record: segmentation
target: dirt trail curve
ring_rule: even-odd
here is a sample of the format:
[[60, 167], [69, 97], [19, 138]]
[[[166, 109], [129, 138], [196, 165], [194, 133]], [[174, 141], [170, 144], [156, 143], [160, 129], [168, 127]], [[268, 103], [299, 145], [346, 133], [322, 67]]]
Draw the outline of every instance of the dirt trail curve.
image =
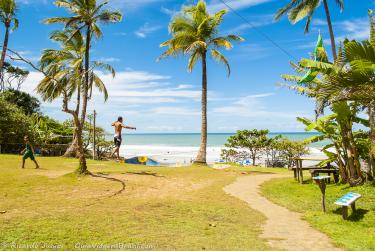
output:
[[247, 202], [251, 208], [259, 211], [267, 217], [267, 221], [263, 226], [263, 233], [261, 237], [267, 240], [268, 244], [272, 247], [287, 250], [297, 251], [318, 250], [341, 250], [333, 245], [328, 237], [324, 234], [312, 228], [307, 222], [302, 220], [300, 213], [292, 212], [285, 208], [275, 204], [264, 197], [260, 194], [260, 185], [264, 182], [274, 178], [286, 177], [285, 175], [273, 174], [262, 174], [258, 175], [252, 175], [240, 177], [233, 183], [224, 188], [225, 192], [242, 200]]

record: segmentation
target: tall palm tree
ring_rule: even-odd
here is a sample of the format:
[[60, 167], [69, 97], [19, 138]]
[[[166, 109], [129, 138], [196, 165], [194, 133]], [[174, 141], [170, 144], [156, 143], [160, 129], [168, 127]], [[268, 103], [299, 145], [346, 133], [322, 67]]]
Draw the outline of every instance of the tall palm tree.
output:
[[[58, 0], [54, 2], [58, 7], [62, 7], [68, 10], [73, 15], [69, 17], [59, 17], [46, 19], [45, 23], [49, 24], [58, 23], [64, 24], [66, 28], [74, 29], [73, 36], [76, 32], [85, 31], [85, 45], [84, 68], [84, 83], [82, 86], [82, 102], [81, 125], [84, 125], [89, 97], [90, 81], [90, 51], [93, 34], [99, 39], [103, 34], [98, 24], [101, 22], [104, 23], [111, 23], [120, 22], [122, 19], [122, 14], [117, 11], [110, 11], [103, 8], [110, 2], [106, 0], [99, 5], [96, 0]], [[80, 166], [79, 173], [85, 173], [87, 169], [85, 158], [81, 156], [80, 159]]]
[[[41, 96], [43, 100], [51, 102], [59, 97], [63, 97], [63, 111], [71, 115], [75, 126], [73, 141], [71, 147], [72, 151], [76, 151], [79, 158], [84, 158], [84, 151], [82, 137], [82, 130], [84, 121], [79, 120], [79, 115], [83, 113], [81, 106], [82, 94], [83, 96], [82, 87], [85, 83], [84, 77], [84, 67], [85, 43], [81, 32], [70, 29], [63, 31], [54, 32], [51, 37], [52, 40], [57, 42], [61, 45], [61, 49], [47, 49], [43, 51], [40, 64], [41, 71], [45, 74], [45, 78], [38, 84], [37, 91]], [[111, 66], [100, 62], [95, 61], [91, 62], [92, 68], [89, 72], [89, 88], [92, 88], [94, 84], [104, 95], [105, 101], [109, 97], [105, 86], [101, 79], [95, 74], [94, 69], [99, 68], [103, 70], [109, 70], [115, 77], [115, 72]], [[74, 110], [69, 108], [69, 102], [75, 94], [76, 96], [76, 102]]]
[[229, 77], [230, 73], [230, 66], [227, 59], [217, 49], [222, 48], [229, 49], [233, 48], [231, 41], [244, 41], [241, 37], [236, 35], [218, 36], [218, 30], [223, 18], [227, 11], [222, 10], [212, 15], [208, 13], [205, 1], [201, 0], [194, 6], [184, 7], [179, 15], [174, 16], [169, 27], [172, 38], [161, 44], [161, 47], [169, 47], [165, 53], [163, 53], [159, 59], [170, 56], [175, 56], [188, 54], [190, 56], [188, 64], [188, 71], [191, 72], [198, 61], [201, 60], [202, 64], [202, 90], [201, 105], [202, 112], [201, 141], [200, 148], [195, 162], [206, 164], [207, 134], [207, 53], [209, 52], [213, 58], [227, 67]]
[[[332, 25], [329, 8], [327, 0], [295, 0], [291, 0], [291, 2], [285, 6], [279, 9], [278, 10], [275, 16], [275, 19], [278, 20], [287, 13], [290, 22], [294, 24], [298, 22], [307, 17], [305, 28], [305, 33], [309, 32], [309, 27], [313, 16], [315, 12], [323, 1], [324, 6], [326, 15], [327, 22], [329, 30], [332, 50], [332, 54], [335, 60], [337, 57], [335, 40]], [[342, 12], [344, 8], [344, 0], [334, 0], [339, 7]]]
[[[5, 33], [0, 61], [0, 72], [1, 90], [5, 89], [4, 88], [3, 77], [3, 68], [5, 60], [8, 47], [9, 38], [9, 34], [10, 30], [14, 30], [18, 28], [19, 21], [16, 17], [16, 5], [15, 0], [0, 0], [0, 21], [4, 24], [5, 28]], [[12, 27], [11, 29], [12, 25], [13, 23], [13, 29]]]

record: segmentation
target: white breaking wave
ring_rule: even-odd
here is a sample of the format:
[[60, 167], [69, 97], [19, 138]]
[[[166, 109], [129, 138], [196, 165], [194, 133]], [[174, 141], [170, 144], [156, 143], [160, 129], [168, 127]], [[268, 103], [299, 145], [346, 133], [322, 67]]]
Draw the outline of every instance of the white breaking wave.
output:
[[[198, 152], [199, 147], [176, 146], [156, 145], [123, 145], [120, 150], [120, 153], [123, 157], [128, 158], [136, 156], [147, 156], [161, 163], [170, 164], [188, 164], [192, 162], [195, 158]], [[222, 147], [207, 147], [207, 162], [211, 164], [220, 159], [220, 156]], [[319, 148], [310, 147], [310, 157], [324, 158], [325, 156]]]

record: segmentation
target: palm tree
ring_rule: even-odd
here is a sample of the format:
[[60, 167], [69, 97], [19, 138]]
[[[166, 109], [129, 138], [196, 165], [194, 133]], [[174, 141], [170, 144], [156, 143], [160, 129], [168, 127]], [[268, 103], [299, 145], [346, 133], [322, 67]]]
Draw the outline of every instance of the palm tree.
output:
[[[85, 42], [80, 32], [76, 32], [68, 29], [64, 31], [54, 32], [51, 37], [52, 40], [57, 42], [61, 45], [61, 49], [47, 49], [43, 51], [40, 64], [41, 71], [45, 74], [45, 78], [38, 84], [37, 91], [41, 96], [43, 100], [51, 102], [59, 97], [63, 97], [63, 111], [71, 115], [75, 127], [73, 139], [70, 150], [72, 152], [80, 158], [84, 158], [84, 151], [82, 137], [83, 121], [79, 120], [79, 116], [83, 111], [81, 107], [82, 94], [81, 89], [85, 82], [83, 77], [84, 68]], [[109, 70], [114, 78], [115, 72], [111, 66], [97, 61], [91, 62], [93, 66], [89, 73], [89, 89], [95, 85], [104, 95], [105, 101], [109, 97], [105, 86], [101, 79], [95, 74], [94, 69]], [[76, 94], [76, 102], [74, 110], [69, 108], [69, 102]]]
[[[58, 23], [63, 23], [65, 27], [73, 30], [72, 35], [78, 32], [85, 31], [85, 49], [83, 74], [84, 76], [84, 81], [81, 88], [82, 93], [82, 104], [81, 121], [79, 130], [82, 132], [82, 127], [86, 118], [87, 105], [89, 100], [90, 78], [90, 51], [93, 34], [98, 38], [102, 37], [102, 31], [98, 25], [100, 22], [105, 23], [114, 23], [122, 20], [122, 14], [117, 11], [110, 11], [103, 8], [108, 4], [108, 1], [98, 4], [96, 0], [58, 0], [54, 2], [58, 7], [62, 7], [68, 10], [73, 15], [69, 17], [59, 17], [46, 19], [45, 23], [49, 24]], [[84, 173], [88, 170], [84, 156], [80, 156], [80, 164], [79, 173]]]
[[222, 10], [212, 15], [208, 13], [205, 1], [201, 0], [194, 6], [184, 7], [179, 15], [174, 16], [169, 27], [172, 38], [161, 44], [161, 47], [169, 46], [168, 50], [162, 54], [159, 59], [170, 56], [175, 56], [188, 54], [190, 56], [188, 64], [188, 71], [191, 72], [198, 61], [201, 60], [202, 64], [202, 90], [201, 105], [202, 112], [201, 141], [200, 148], [195, 162], [206, 164], [207, 133], [207, 53], [210, 53], [212, 58], [225, 65], [228, 71], [228, 77], [230, 74], [230, 66], [227, 59], [217, 49], [221, 48], [230, 49], [233, 47], [231, 42], [236, 41], [244, 41], [241, 37], [236, 35], [218, 36], [218, 30], [223, 18], [227, 11]]
[[[307, 17], [305, 28], [305, 33], [309, 32], [309, 28], [313, 15], [320, 5], [322, 1], [324, 5], [326, 16], [328, 26], [330, 35], [332, 51], [335, 61], [337, 57], [335, 40], [332, 25], [328, 4], [327, 0], [295, 0], [291, 0], [291, 2], [285, 6], [279, 9], [278, 10], [275, 16], [275, 20], [279, 20], [283, 15], [287, 14], [290, 22], [294, 24], [298, 22]], [[344, 8], [344, 0], [334, 0], [339, 7], [342, 12]]]
[[[3, 45], [2, 52], [0, 60], [0, 72], [1, 90], [4, 90], [3, 75], [3, 68], [5, 60], [8, 47], [9, 38], [9, 34], [10, 30], [14, 30], [18, 28], [19, 21], [16, 17], [16, 4], [14, 0], [0, 0], [0, 21], [4, 24], [5, 28], [5, 33]], [[12, 24], [13, 24], [13, 28], [11, 29]]]

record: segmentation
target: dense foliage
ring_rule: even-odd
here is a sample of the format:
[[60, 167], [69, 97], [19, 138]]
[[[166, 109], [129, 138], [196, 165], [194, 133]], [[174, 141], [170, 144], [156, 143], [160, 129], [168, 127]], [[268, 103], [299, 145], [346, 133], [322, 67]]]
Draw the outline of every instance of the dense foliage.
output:
[[34, 113], [38, 113], [40, 110], [40, 101], [36, 98], [25, 92], [17, 90], [10, 89], [0, 93], [0, 97], [2, 97], [8, 102], [14, 104], [23, 110], [26, 115], [30, 115]]
[[26, 116], [23, 110], [16, 105], [8, 102], [2, 97], [0, 97], [0, 138], [1, 152], [18, 152], [23, 142], [23, 137], [26, 135], [30, 135], [31, 140], [35, 140], [35, 137], [33, 137], [32, 128], [32, 123], [30, 117]]
[[[62, 152], [71, 141], [73, 130], [63, 124], [36, 111], [39, 111], [39, 102], [36, 98], [25, 93], [21, 93], [20, 96], [27, 98], [23, 99], [12, 99], [13, 91], [6, 91], [0, 95], [0, 138], [1, 152], [14, 153], [18, 153], [23, 145], [23, 136], [28, 135], [32, 143], [39, 152], [48, 155]], [[32, 112], [34, 108], [36, 110]]]
[[[295, 82], [299, 85], [289, 87], [300, 93], [316, 100], [317, 106], [317, 114], [320, 115], [326, 108], [330, 108], [333, 114], [319, 119], [315, 123], [305, 118], [300, 120], [307, 126], [306, 130], [316, 130], [321, 132], [325, 135], [311, 140], [317, 141], [326, 138], [331, 139], [333, 143], [323, 149], [329, 159], [337, 163], [340, 168], [342, 181], [355, 185], [361, 184], [366, 180], [373, 180], [375, 173], [375, 91], [374, 83], [375, 75], [375, 26], [371, 11], [369, 11], [371, 32], [368, 40], [361, 42], [345, 40], [343, 47], [339, 49], [337, 60], [333, 63], [328, 61], [304, 59], [297, 64], [291, 64], [298, 73], [304, 73], [306, 69], [317, 72], [317, 76], [307, 81], [301, 76], [283, 75], [284, 80]], [[358, 114], [364, 110], [368, 115], [360, 119]], [[365, 130], [355, 130], [357, 124], [361, 125]], [[331, 147], [335, 151], [329, 151]]]

